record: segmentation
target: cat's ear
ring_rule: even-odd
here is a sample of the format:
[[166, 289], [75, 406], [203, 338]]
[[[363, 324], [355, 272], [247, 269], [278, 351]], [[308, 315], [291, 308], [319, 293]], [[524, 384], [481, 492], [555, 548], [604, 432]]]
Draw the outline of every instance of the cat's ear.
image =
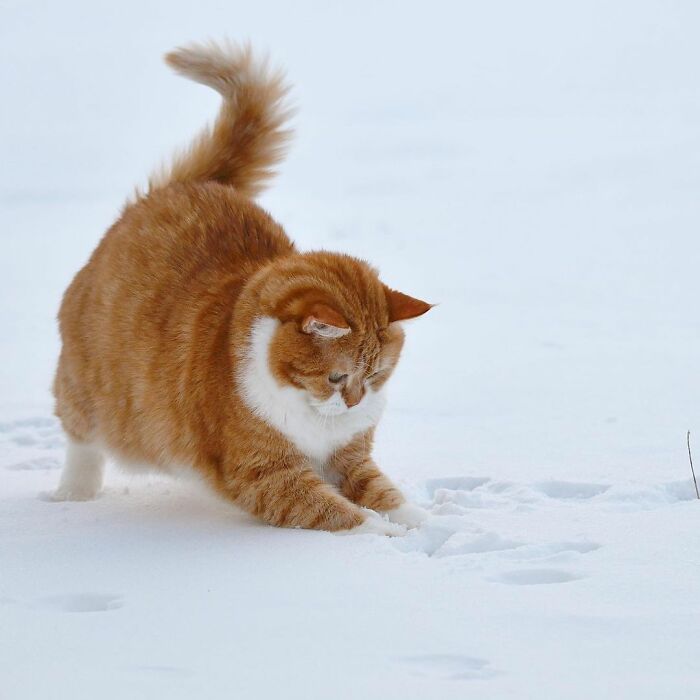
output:
[[347, 322], [341, 314], [326, 304], [315, 303], [307, 312], [302, 321], [302, 329], [305, 333], [312, 334], [325, 338], [338, 338], [350, 333], [351, 330]]
[[385, 287], [386, 296], [389, 312], [389, 321], [392, 322], [411, 319], [422, 315], [432, 308], [433, 305], [395, 290]]

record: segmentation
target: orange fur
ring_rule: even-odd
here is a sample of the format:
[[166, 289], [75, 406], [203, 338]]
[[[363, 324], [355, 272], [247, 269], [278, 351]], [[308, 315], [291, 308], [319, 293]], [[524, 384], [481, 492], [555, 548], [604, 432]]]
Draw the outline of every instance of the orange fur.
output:
[[[249, 49], [209, 45], [170, 53], [168, 60], [178, 71], [218, 89], [225, 98], [215, 129], [205, 132], [168, 172], [152, 178], [149, 193], [129, 204], [67, 289], [59, 314], [62, 348], [54, 385], [56, 412], [72, 442], [108, 452], [129, 463], [146, 463], [166, 471], [185, 464], [197, 470], [223, 495], [271, 525], [344, 531], [358, 525], [367, 518], [359, 505], [381, 511], [397, 507], [405, 499], [371, 461], [372, 428], [352, 436], [319, 465], [253, 407], [241, 382], [251, 357], [251, 341], [258, 319], [275, 319], [266, 366], [276, 385], [320, 403], [339, 393], [347, 406], [356, 406], [368, 392], [377, 393], [393, 371], [403, 345], [403, 331], [394, 320], [422, 314], [430, 305], [389, 290], [368, 263], [345, 255], [326, 252], [299, 253], [278, 224], [248, 197], [256, 193], [280, 154], [286, 135], [280, 101], [286, 90], [279, 76], [256, 64]], [[325, 482], [320, 474], [332, 475], [337, 487]]]
[[181, 74], [216, 90], [223, 98], [221, 109], [213, 128], [206, 128], [182, 155], [177, 156], [170, 168], [152, 176], [148, 182], [151, 190], [174, 183], [213, 181], [233, 186], [243, 195], [255, 197], [273, 174], [272, 167], [283, 158], [291, 132], [283, 127], [293, 111], [283, 103], [288, 91], [282, 72], [269, 70], [267, 60], [256, 60], [249, 45], [239, 50], [232, 45], [196, 44], [173, 51], [166, 56], [167, 63]]

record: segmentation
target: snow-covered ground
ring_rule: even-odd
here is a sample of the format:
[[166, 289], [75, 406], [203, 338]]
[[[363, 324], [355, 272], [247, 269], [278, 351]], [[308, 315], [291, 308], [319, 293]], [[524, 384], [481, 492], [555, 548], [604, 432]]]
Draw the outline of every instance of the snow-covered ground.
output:
[[[700, 510], [689, 477], [684, 431], [693, 430], [700, 464], [700, 94], [698, 87], [700, 5], [694, 2], [362, 3], [9, 2], [0, 5], [0, 563], [0, 699], [62, 698], [539, 698], [694, 698], [700, 695]], [[170, 74], [160, 60], [162, 52], [187, 40], [221, 35], [251, 39], [288, 69], [299, 111], [294, 148], [263, 203], [305, 249], [322, 246], [362, 255], [379, 266], [387, 283], [441, 305], [409, 327], [408, 342], [378, 439], [377, 460], [432, 516], [402, 539], [277, 530], [252, 521], [194, 484], [111, 472], [99, 501], [57, 504], [41, 499], [58, 481], [64, 439], [51, 413], [50, 381], [58, 349], [55, 315], [62, 291], [116, 215], [133, 186], [216, 112], [217, 97]]]

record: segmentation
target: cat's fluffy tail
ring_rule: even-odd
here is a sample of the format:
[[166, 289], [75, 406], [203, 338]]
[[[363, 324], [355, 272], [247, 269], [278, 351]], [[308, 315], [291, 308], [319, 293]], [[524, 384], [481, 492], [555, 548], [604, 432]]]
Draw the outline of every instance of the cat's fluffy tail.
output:
[[283, 158], [291, 132], [284, 127], [293, 111], [284, 102], [289, 89], [281, 72], [271, 70], [266, 58], [254, 57], [250, 46], [211, 42], [179, 48], [166, 55], [165, 60], [177, 72], [195, 81], [209, 86], [221, 94], [224, 100], [214, 126], [205, 128], [185, 151], [177, 155], [170, 166], [153, 175], [149, 180], [150, 191], [174, 183], [214, 181], [232, 186], [245, 195], [254, 197], [263, 189], [267, 181], [274, 173], [272, 167]]

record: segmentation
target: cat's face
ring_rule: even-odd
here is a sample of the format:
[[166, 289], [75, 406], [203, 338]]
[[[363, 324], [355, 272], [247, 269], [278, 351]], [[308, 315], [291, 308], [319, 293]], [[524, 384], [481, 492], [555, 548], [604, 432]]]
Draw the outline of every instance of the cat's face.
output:
[[333, 416], [342, 414], [356, 407], [361, 409], [361, 403], [367, 393], [379, 391], [392, 373], [399, 358], [404, 339], [403, 331], [396, 322], [373, 328], [356, 327], [340, 336], [333, 326], [318, 321], [318, 316], [309, 316], [315, 320], [299, 324], [292, 322], [282, 324], [272, 341], [270, 348], [271, 369], [277, 380], [284, 385], [289, 385], [306, 392], [308, 402], [322, 415]]
[[[399, 322], [423, 314], [430, 308], [429, 304], [389, 289], [379, 281], [376, 271], [364, 262], [343, 256], [328, 255], [345, 274], [325, 275], [324, 283], [314, 287], [307, 284], [286, 296], [283, 308], [277, 315], [280, 323], [270, 343], [268, 356], [271, 372], [279, 384], [292, 387], [304, 393], [307, 402], [322, 416], [336, 416], [362, 410], [364, 401], [382, 388], [395, 369], [404, 341], [404, 333]], [[325, 271], [333, 267], [326, 264]]]

